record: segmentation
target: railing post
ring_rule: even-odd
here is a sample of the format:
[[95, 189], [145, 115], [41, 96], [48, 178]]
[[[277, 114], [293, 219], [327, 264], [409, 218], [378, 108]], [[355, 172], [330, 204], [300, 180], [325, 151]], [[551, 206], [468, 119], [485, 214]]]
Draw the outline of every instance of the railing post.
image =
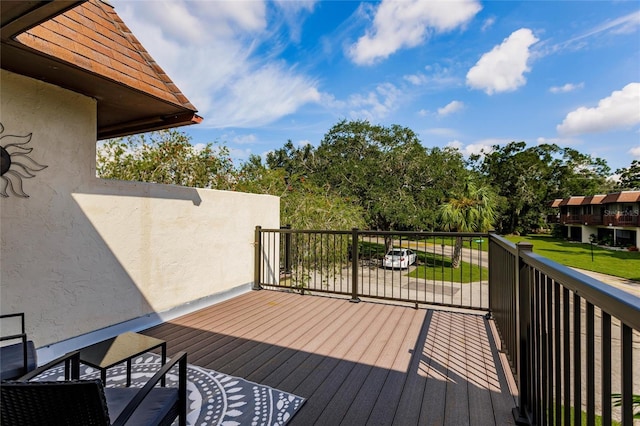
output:
[[486, 317], [488, 319], [494, 319], [493, 311], [495, 304], [494, 297], [497, 292], [492, 288], [496, 285], [495, 282], [497, 278], [496, 271], [492, 272], [493, 269], [495, 268], [493, 260], [496, 256], [495, 254], [492, 257], [493, 245], [492, 239], [495, 232], [494, 230], [489, 230], [487, 237], [487, 263], [489, 267], [488, 270], [488, 311]]
[[358, 228], [352, 228], [351, 254], [352, 270], [352, 296], [350, 301], [355, 303], [360, 302], [358, 295], [358, 269], [359, 251]]
[[531, 343], [531, 284], [530, 280], [529, 269], [521, 257], [522, 252], [533, 252], [533, 244], [526, 242], [521, 242], [516, 245], [517, 249], [516, 266], [516, 272], [515, 276], [516, 280], [515, 296], [516, 308], [516, 333], [518, 345], [516, 357], [517, 387], [518, 385], [518, 406], [513, 409], [513, 414], [516, 424], [525, 425], [531, 425], [532, 423], [529, 413], [530, 401], [530, 388], [529, 351]]
[[[292, 234], [288, 232], [284, 234], [285, 236], [285, 274], [289, 274], [292, 272], [291, 269], [291, 242]], [[291, 230], [291, 225], [289, 224], [283, 227], [284, 229]]]
[[256, 226], [255, 230], [254, 241], [254, 246], [255, 250], [254, 255], [254, 280], [252, 290], [261, 290], [262, 288], [260, 284], [261, 272], [260, 268], [261, 264], [261, 255], [262, 251], [261, 242], [261, 226]]

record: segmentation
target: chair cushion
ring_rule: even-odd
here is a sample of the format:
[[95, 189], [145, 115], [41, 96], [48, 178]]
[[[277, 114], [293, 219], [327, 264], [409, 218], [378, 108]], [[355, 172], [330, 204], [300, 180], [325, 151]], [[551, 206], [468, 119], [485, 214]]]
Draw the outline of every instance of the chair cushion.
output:
[[33, 341], [28, 340], [27, 343], [27, 370], [24, 371], [22, 342], [0, 347], [0, 365], [1, 367], [0, 380], [9, 380], [17, 378], [35, 369], [37, 364], [37, 359], [35, 347]]
[[[163, 388], [157, 387], [152, 390], [134, 412], [127, 423], [133, 425], [157, 425], [171, 412], [175, 404], [179, 399], [178, 388]], [[105, 388], [105, 394], [111, 422], [113, 423], [139, 390], [139, 388]]]
[[2, 424], [26, 426], [61, 425], [99, 425], [108, 426], [109, 420], [103, 388], [100, 380], [83, 380], [79, 381], [29, 382], [20, 382], [8, 381], [2, 383], [0, 395], [0, 416], [2, 420]]

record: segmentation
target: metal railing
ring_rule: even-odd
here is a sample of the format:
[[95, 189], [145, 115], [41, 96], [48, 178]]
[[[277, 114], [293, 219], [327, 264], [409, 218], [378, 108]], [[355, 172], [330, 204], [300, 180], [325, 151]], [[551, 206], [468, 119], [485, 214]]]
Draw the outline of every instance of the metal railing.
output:
[[[488, 234], [474, 233], [392, 232], [352, 230], [348, 231], [317, 231], [284, 229], [262, 229], [258, 227], [256, 231], [256, 258], [254, 288], [281, 288], [294, 289], [302, 292], [327, 293], [350, 296], [353, 301], [368, 298], [485, 310], [489, 308], [488, 266], [487, 255]], [[402, 260], [395, 264], [385, 262], [385, 256], [391, 248], [406, 250], [409, 256], [415, 256], [415, 261]], [[462, 242], [459, 267], [452, 264], [456, 237]]]
[[581, 424], [584, 417], [587, 425], [595, 425], [597, 416], [601, 417], [601, 425], [612, 425], [612, 418], [626, 425], [633, 425], [633, 394], [640, 394], [640, 372], [637, 367], [640, 356], [640, 298], [608, 285], [533, 253], [531, 244], [520, 243], [516, 245], [492, 234], [489, 245], [490, 261], [490, 308], [501, 337], [502, 349], [507, 355], [519, 389], [516, 419], [522, 424]]
[[[594, 425], [598, 415], [602, 425], [612, 425], [612, 419], [627, 425], [633, 425], [633, 394], [640, 394], [640, 369], [636, 366], [640, 357], [640, 298], [594, 279], [533, 253], [531, 243], [514, 244], [494, 234], [351, 231], [304, 231], [288, 229], [263, 229], [256, 227], [254, 288], [283, 288], [304, 292], [341, 294], [357, 302], [361, 297], [484, 310], [490, 312], [500, 336], [501, 350], [506, 355], [518, 386], [518, 407], [513, 411], [516, 422], [523, 424], [580, 424], [583, 417], [588, 425]], [[385, 255], [390, 248], [407, 249], [417, 254], [416, 262], [405, 269], [385, 268]], [[462, 239], [461, 266], [452, 268], [456, 239]]]

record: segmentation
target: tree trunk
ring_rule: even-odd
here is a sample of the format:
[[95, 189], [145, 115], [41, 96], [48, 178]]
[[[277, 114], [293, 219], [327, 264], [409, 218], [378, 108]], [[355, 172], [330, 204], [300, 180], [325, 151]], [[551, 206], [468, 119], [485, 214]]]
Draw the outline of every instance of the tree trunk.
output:
[[462, 251], [462, 237], [456, 237], [454, 249], [452, 258], [452, 262], [451, 264], [452, 268], [456, 269], [460, 267], [460, 263]]

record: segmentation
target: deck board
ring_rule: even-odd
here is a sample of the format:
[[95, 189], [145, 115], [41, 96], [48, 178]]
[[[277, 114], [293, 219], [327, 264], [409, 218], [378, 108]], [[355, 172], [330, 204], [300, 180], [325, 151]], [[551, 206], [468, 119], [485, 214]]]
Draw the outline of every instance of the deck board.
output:
[[369, 302], [352, 303], [344, 299], [266, 291], [250, 292], [148, 329], [142, 333], [168, 341], [168, 356], [187, 350], [189, 363], [268, 385], [308, 399], [291, 421], [291, 425], [414, 425], [513, 424], [511, 409], [515, 406], [508, 382], [512, 380], [510, 371], [504, 371], [494, 339], [490, 322], [481, 315]]

